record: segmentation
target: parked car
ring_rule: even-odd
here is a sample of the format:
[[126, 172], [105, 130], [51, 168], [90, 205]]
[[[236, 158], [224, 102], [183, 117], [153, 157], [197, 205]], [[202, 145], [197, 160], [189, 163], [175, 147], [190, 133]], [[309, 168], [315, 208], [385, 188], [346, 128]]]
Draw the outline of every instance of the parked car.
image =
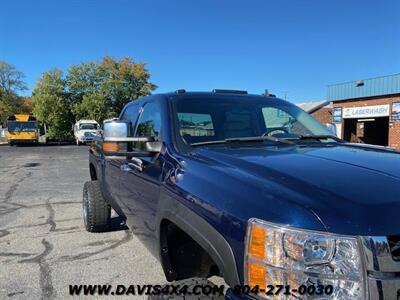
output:
[[[269, 298], [271, 290], [283, 299], [399, 299], [400, 283], [400, 153], [393, 150], [343, 142], [307, 113], [287, 101], [269, 96], [252, 95], [239, 91], [216, 90], [211, 93], [193, 93], [180, 90], [175, 93], [155, 95], [143, 98], [126, 105], [118, 119], [104, 123], [103, 139], [90, 147], [89, 166], [91, 181], [85, 183], [83, 195], [83, 215], [86, 228], [89, 232], [106, 231], [110, 225], [110, 209], [115, 210], [162, 265], [167, 280], [185, 282], [189, 278], [207, 278], [214, 275], [221, 276], [231, 288], [226, 295], [226, 299]], [[257, 294], [248, 293], [247, 287], [251, 288]]]
[[86, 143], [91, 142], [95, 139], [95, 137], [101, 134], [101, 130], [100, 126], [97, 121], [93, 120], [80, 120], [75, 123], [74, 128], [74, 135], [76, 144], [78, 145]]

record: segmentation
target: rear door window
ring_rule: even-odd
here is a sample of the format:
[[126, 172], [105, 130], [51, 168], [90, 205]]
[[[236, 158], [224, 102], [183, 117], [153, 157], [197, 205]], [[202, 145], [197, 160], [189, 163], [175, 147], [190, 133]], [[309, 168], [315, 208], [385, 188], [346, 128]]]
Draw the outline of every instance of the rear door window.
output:
[[132, 122], [131, 123], [131, 132], [134, 132], [135, 127], [141, 108], [141, 106], [137, 104], [130, 104], [126, 109], [120, 119], [123, 120]]
[[[161, 110], [158, 102], [151, 102], [144, 105], [144, 106], [137, 122], [136, 129], [134, 135], [136, 137], [152, 137], [156, 140], [161, 140]], [[132, 145], [133, 149], [142, 151], [146, 151], [145, 142], [134, 142]], [[152, 159], [148, 157], [141, 157], [142, 160], [150, 161]]]
[[157, 139], [161, 137], [161, 110], [158, 102], [150, 102], [145, 105], [141, 114], [139, 118], [138, 123], [136, 127], [135, 136], [140, 137], [154, 137]]

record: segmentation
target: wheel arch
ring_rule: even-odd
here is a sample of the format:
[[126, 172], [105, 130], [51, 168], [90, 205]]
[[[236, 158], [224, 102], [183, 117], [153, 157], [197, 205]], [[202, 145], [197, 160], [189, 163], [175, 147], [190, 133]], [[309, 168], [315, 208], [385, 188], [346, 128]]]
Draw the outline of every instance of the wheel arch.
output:
[[89, 166], [90, 176], [92, 181], [94, 181], [98, 179], [96, 168], [93, 163], [90, 162]]
[[232, 249], [227, 241], [219, 232], [200, 216], [177, 200], [169, 197], [165, 197], [159, 200], [157, 231], [158, 243], [157, 252], [165, 274], [166, 278], [170, 281], [174, 280], [174, 275], [170, 272], [171, 268], [171, 263], [165, 253], [163, 253], [163, 244], [165, 241], [165, 236], [163, 236], [162, 229], [163, 222], [167, 221], [172, 223], [189, 236], [199, 245], [200, 245], [213, 260], [218, 267], [228, 285], [233, 286], [240, 284], [236, 262]]

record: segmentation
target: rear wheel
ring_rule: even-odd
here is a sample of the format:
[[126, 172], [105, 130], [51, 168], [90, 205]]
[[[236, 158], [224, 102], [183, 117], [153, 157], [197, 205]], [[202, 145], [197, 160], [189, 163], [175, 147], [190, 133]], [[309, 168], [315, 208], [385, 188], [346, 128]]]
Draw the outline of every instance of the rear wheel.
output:
[[89, 181], [84, 184], [83, 195], [83, 217], [86, 230], [90, 232], [98, 232], [107, 231], [110, 226], [111, 212], [111, 208], [105, 200], [102, 194], [100, 184], [98, 181]]
[[147, 298], [150, 300], [204, 300], [208, 299], [215, 300], [221, 300], [225, 299], [225, 296], [219, 294], [220, 289], [213, 283], [205, 278], [190, 278], [184, 280], [172, 282], [168, 285], [168, 284], [161, 287], [161, 291], [168, 289], [168, 291], [172, 291], [172, 287], [168, 288], [168, 286], [175, 286], [179, 285], [178, 292], [185, 291], [183, 295], [176, 295], [171, 294], [169, 295], [167, 292], [160, 295], [151, 295]]

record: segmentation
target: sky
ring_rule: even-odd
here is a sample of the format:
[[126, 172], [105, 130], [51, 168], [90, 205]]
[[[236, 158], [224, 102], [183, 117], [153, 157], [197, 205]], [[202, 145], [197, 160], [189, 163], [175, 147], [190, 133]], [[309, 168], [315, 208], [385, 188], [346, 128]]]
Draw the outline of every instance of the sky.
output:
[[159, 87], [154, 93], [171, 91], [181, 88], [192, 91], [210, 91], [215, 88], [247, 90], [252, 93], [261, 94], [265, 90], [296, 103], [324, 99], [327, 85], [347, 81], [400, 73], [400, 1], [340, 0], [325, 1], [321, 0], [281, 0], [277, 1], [259, 0], [159, 0], [74, 0], [35, 0], [0, 0], [0, 59], [11, 64], [24, 73], [28, 89], [24, 94], [29, 95], [37, 80], [43, 72], [56, 68], [66, 71], [70, 65], [97, 60], [109, 54], [118, 59], [127, 56], [145, 63], [151, 75], [151, 81]]

